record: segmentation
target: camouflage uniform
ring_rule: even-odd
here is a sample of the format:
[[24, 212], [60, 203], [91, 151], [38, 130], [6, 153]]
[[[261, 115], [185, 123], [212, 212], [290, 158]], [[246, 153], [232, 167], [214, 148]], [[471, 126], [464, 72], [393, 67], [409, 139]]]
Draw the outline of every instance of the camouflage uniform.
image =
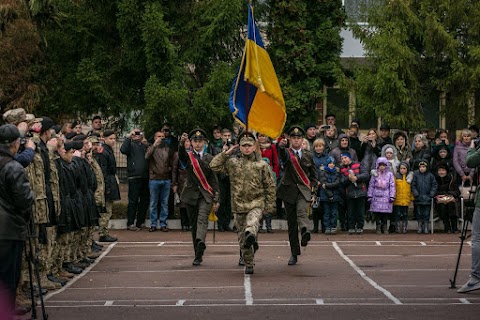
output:
[[244, 249], [246, 232], [252, 233], [256, 238], [258, 232], [259, 220], [264, 212], [273, 212], [275, 204], [275, 182], [271, 175], [269, 165], [258, 156], [255, 152], [249, 156], [241, 155], [234, 157], [230, 157], [224, 151], [213, 158], [210, 165], [213, 171], [218, 172], [225, 171], [230, 176], [231, 186], [232, 211], [234, 215], [235, 226], [239, 232], [239, 243], [245, 263], [247, 267], [254, 265], [254, 251], [252, 247]]
[[[95, 203], [98, 209], [99, 214], [106, 205], [104, 193], [104, 180], [102, 171], [100, 166], [95, 158], [92, 153], [91, 161], [89, 159], [89, 163], [96, 177], [97, 187], [94, 193]], [[91, 253], [91, 247], [93, 243], [93, 234], [94, 228], [90, 226], [86, 246], [85, 248], [87, 255]]]
[[[61, 264], [58, 264], [59, 260], [58, 258], [60, 254], [61, 249], [59, 243], [57, 242], [58, 238], [57, 233], [57, 226], [47, 227], [49, 234], [48, 240], [49, 244], [49, 257], [50, 273], [57, 275], [61, 268]], [[57, 222], [61, 212], [60, 194], [59, 173], [56, 164], [56, 159], [60, 157], [55, 153], [50, 151], [49, 154], [50, 159], [51, 179], [51, 189], [52, 191], [55, 210], [56, 218]]]

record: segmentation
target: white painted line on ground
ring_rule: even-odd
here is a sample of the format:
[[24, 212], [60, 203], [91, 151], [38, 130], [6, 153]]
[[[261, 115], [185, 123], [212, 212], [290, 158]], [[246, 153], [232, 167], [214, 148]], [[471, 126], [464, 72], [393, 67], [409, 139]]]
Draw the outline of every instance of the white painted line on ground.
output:
[[232, 272], [237, 272], [240, 270], [238, 269], [193, 269], [177, 270], [173, 270], [175, 269], [170, 270], [166, 269], [168, 270], [124, 270], [118, 271], [104, 270], [100, 270], [90, 271], [90, 273], [109, 273], [113, 275], [113, 274], [122, 273], [164, 273], [189, 272], [223, 272], [227, 271]]
[[471, 304], [471, 302], [465, 298], [461, 298], [458, 300], [464, 304]]
[[176, 306], [183, 306], [186, 301], [187, 300], [179, 300], [176, 302]]
[[165, 243], [166, 242], [161, 242], [156, 246], [160, 247], [164, 245]]
[[[435, 254], [429, 255], [425, 254], [421, 255], [417, 254], [403, 254], [405, 255], [399, 254], [390, 254], [380, 255], [382, 254], [374, 255], [365, 255], [360, 254], [356, 255], [348, 255], [351, 257], [401, 257], [405, 258], [410, 257], [447, 257], [458, 256], [458, 254]], [[463, 254], [462, 252], [462, 257], [463, 255], [468, 256], [472, 254]]]
[[316, 304], [319, 305], [324, 305], [325, 304], [324, 299], [316, 299]]
[[333, 242], [333, 246], [335, 249], [339, 254], [360, 276], [376, 289], [380, 291], [395, 304], [399, 305], [403, 303], [398, 299], [390, 292], [384, 288], [379, 285], [364, 273], [348, 256], [346, 256], [336, 242]]
[[105, 306], [112, 306], [114, 302], [115, 301], [109, 300], [111, 301], [106, 301], [104, 305]]
[[[383, 269], [377, 270], [371, 269], [373, 270], [367, 270], [370, 272], [412, 272], [425, 272], [444, 271], [452, 271], [452, 269]], [[471, 269], [459, 269], [459, 271], [468, 271]]]
[[379, 241], [377, 241], [375, 242], [377, 246], [381, 246], [383, 244]]
[[76, 276], [64, 286], [58, 290], [49, 293], [44, 297], [44, 301], [46, 301], [52, 297], [64, 291], [74, 284], [77, 281], [87, 274], [87, 273], [101, 261], [101, 259], [107, 255], [117, 243], [115, 242], [116, 243], [111, 243], [99, 257], [89, 266], [80, 274]]
[[251, 279], [249, 274], [245, 274], [244, 277], [244, 284], [245, 300], [245, 304], [248, 305], [252, 305], [253, 303], [253, 299], [251, 287]]
[[[151, 255], [111, 255], [104, 257], [107, 258], [120, 258], [139, 257], [193, 257], [193, 254], [183, 254], [185, 255], [179, 254], [159, 254], [157, 255], [153, 254]], [[222, 255], [217, 255], [211, 254], [213, 255], [208, 255], [209, 258], [226, 257], [233, 256], [237, 257], [240, 255], [236, 254]]]
[[70, 288], [70, 290], [104, 290], [125, 289], [149, 289], [153, 290], [162, 289], [172, 290], [181, 289], [215, 289], [213, 290], [222, 289], [226, 289], [235, 288], [233, 289], [244, 288], [241, 286], [224, 286], [208, 287], [196, 286], [174, 287], [167, 287], [161, 286], [163, 287], [92, 287]]
[[420, 243], [422, 246], [426, 246], [428, 245], [424, 242], [420, 242]]
[[437, 288], [445, 288], [448, 286], [444, 285], [423, 285], [425, 284], [419, 285], [385, 285], [384, 283], [383, 287], [400, 288]]

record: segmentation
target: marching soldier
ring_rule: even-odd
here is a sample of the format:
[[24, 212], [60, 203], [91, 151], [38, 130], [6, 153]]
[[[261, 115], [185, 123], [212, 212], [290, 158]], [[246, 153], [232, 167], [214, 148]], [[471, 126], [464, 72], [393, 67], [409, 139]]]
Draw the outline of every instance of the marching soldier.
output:
[[278, 187], [277, 196], [284, 201], [287, 215], [287, 220], [290, 246], [292, 255], [288, 262], [288, 266], [297, 264], [297, 256], [301, 254], [298, 236], [298, 231], [300, 228], [301, 236], [301, 246], [306, 246], [311, 238], [308, 228], [307, 208], [315, 198], [317, 183], [317, 174], [313, 159], [313, 154], [309, 151], [301, 148], [305, 132], [300, 126], [292, 126], [288, 131], [290, 148], [285, 148], [288, 140], [282, 139], [278, 144], [278, 153], [281, 161], [284, 165], [284, 174]]
[[[181, 195], [181, 201], [187, 204], [187, 212], [191, 227], [192, 237], [195, 254], [193, 265], [197, 266], [201, 264], [203, 255], [206, 248], [205, 242], [208, 226], [208, 216], [213, 206], [213, 210], [217, 211], [219, 204], [219, 190], [216, 176], [209, 166], [213, 156], [204, 152], [206, 134], [204, 130], [198, 128], [191, 131], [189, 134], [183, 133], [181, 137], [179, 149], [179, 159], [182, 163], [187, 165], [187, 181]], [[187, 138], [192, 142], [193, 151], [186, 151], [184, 144]]]
[[271, 173], [269, 165], [256, 153], [256, 138], [250, 133], [244, 133], [239, 137], [240, 145], [240, 154], [232, 157], [239, 145], [233, 145], [226, 151], [224, 151], [214, 157], [210, 164], [213, 171], [218, 172], [224, 171], [229, 175], [231, 182], [232, 208], [235, 225], [238, 231], [239, 244], [245, 265], [245, 274], [253, 274], [254, 258], [255, 248], [258, 248], [257, 239], [257, 234], [259, 225], [259, 221], [263, 214], [273, 211], [275, 204], [275, 182]]

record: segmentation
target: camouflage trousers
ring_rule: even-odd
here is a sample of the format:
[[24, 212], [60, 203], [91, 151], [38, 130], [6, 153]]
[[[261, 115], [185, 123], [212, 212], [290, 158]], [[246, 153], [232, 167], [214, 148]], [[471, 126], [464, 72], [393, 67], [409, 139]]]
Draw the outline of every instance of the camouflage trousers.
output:
[[106, 201], [106, 212], [99, 214], [101, 215], [99, 219], [99, 232], [100, 236], [106, 236], [109, 234], [108, 229], [109, 221], [112, 215], [113, 209], [113, 201]]
[[248, 232], [253, 234], [257, 236], [259, 226], [259, 222], [263, 215], [262, 209], [258, 208], [254, 208], [247, 213], [234, 213], [234, 223], [238, 231], [238, 240], [241, 252], [246, 266], [254, 266], [254, 251], [253, 247], [246, 249], [244, 248], [245, 238], [245, 233]]
[[[57, 253], [54, 249], [56, 245], [56, 238], [57, 234], [55, 225], [51, 227], [46, 227], [46, 243], [40, 243], [37, 238], [36, 244], [38, 255], [38, 265], [40, 273], [44, 275], [47, 275], [51, 273], [53, 268], [53, 262], [55, 259], [53, 255]], [[36, 234], [38, 235], [40, 231], [39, 229], [39, 225], [36, 225], [37, 229]]]

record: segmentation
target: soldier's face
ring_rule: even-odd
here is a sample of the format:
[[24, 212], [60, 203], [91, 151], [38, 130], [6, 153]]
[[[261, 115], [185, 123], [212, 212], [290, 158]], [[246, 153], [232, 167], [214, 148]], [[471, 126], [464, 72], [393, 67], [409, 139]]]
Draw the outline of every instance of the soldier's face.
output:
[[232, 135], [231, 132], [224, 132], [226, 133], [222, 133], [222, 139], [224, 143], [228, 141], [227, 140], [231, 139]]
[[296, 136], [292, 136], [291, 138], [290, 136], [290, 144], [292, 148], [297, 149], [297, 150], [301, 148], [303, 141], [303, 137]]
[[243, 155], [247, 155], [247, 156], [252, 154], [255, 150], [255, 145], [246, 144], [241, 146], [240, 147], [240, 151], [241, 151]]
[[94, 121], [93, 119], [92, 125], [93, 129], [98, 130], [100, 130], [102, 128], [102, 124], [100, 119], [95, 119]]
[[191, 143], [194, 150], [198, 152], [201, 152], [203, 150], [205, 143], [205, 142], [202, 138], [201, 140], [197, 139], [192, 139]]
[[116, 136], [117, 135], [113, 134], [109, 136], [105, 138], [104, 137], [104, 142], [108, 145], [113, 148], [115, 144], [116, 140]]
[[73, 158], [74, 151], [76, 151], [73, 149], [69, 149], [71, 150], [65, 151], [64, 155], [60, 154], [60, 157], [65, 161], [69, 163], [71, 163]]

